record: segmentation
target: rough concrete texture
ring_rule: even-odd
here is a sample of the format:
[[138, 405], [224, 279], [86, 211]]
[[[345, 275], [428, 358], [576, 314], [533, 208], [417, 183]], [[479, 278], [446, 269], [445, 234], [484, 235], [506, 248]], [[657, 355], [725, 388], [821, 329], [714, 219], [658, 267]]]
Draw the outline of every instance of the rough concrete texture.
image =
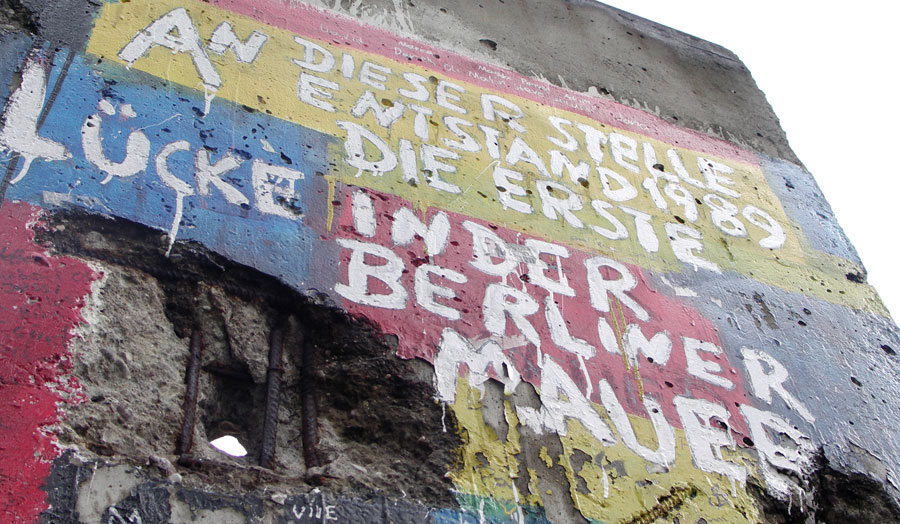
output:
[[[734, 53], [720, 46], [592, 0], [480, 1], [455, 0], [439, 2], [316, 0], [310, 3], [332, 9], [386, 29], [396, 31], [495, 65], [545, 80], [553, 84], [632, 106], [656, 115], [672, 123], [731, 141], [745, 147], [799, 164], [771, 107], [755, 84], [749, 71]], [[549, 25], [561, 30], [546, 30]]]
[[37, 25], [34, 19], [34, 13], [25, 7], [19, 2], [8, 0], [0, 3], [0, 26], [5, 31], [24, 31], [34, 33], [37, 31]]
[[440, 522], [428, 508], [403, 501], [393, 501], [382, 496], [351, 499], [326, 493], [315, 488], [308, 494], [286, 496], [282, 493], [226, 495], [193, 489], [182, 484], [159, 480], [145, 468], [110, 464], [104, 461], [85, 460], [67, 452], [55, 464], [50, 476], [51, 481], [62, 487], [50, 494], [52, 509], [44, 513], [41, 522], [61, 524], [85, 522], [134, 522], [179, 524], [190, 522], [233, 524], [243, 524], [248, 522], [295, 523], [309, 524], [324, 522], [366, 522], [414, 524]]
[[92, 15], [101, 2], [97, 0], [65, 0], [60, 2], [52, 0], [3, 0], [0, 4], [0, 28], [9, 31], [20, 31], [30, 33], [44, 40], [53, 47], [67, 46], [77, 46], [85, 41], [92, 24]]
[[[119, 449], [133, 449], [140, 454], [153, 455], [165, 453], [177, 434], [180, 421], [180, 399], [183, 395], [183, 378], [187, 349], [172, 330], [164, 315], [165, 296], [154, 286], [146, 285], [146, 275], [116, 267], [99, 265], [96, 269], [104, 274], [103, 279], [97, 282], [83, 312], [89, 323], [83, 324], [72, 346], [74, 372], [79, 378], [88, 401], [73, 408], [67, 417], [72, 434], [60, 434], [61, 441], [84, 447], [101, 455], [112, 455]], [[120, 320], [107, 312], [126, 309], [136, 314]]]
[[[103, 261], [92, 264], [102, 274], [81, 312], [87, 322], [80, 327], [71, 347], [74, 369], [87, 401], [64, 410], [65, 423], [55, 430], [61, 445], [157, 469], [157, 475], [197, 487], [215, 487], [226, 492], [240, 487], [250, 493], [297, 492], [298, 485], [327, 486], [332, 493], [381, 494], [441, 507], [454, 504], [444, 474], [459, 441], [453, 432], [443, 430], [443, 424], [453, 428], [452, 415], [444, 415], [431, 396], [431, 379], [393, 356], [390, 340], [384, 341], [371, 328], [330, 309], [316, 306], [270, 279], [247, 270], [249, 280], [241, 281], [241, 270], [195, 246], [173, 253], [179, 262], [167, 271], [159, 235], [150, 230], [86, 216], [59, 217], [42, 232], [41, 238], [60, 249]], [[271, 468], [259, 468], [270, 334], [277, 322], [286, 322], [275, 461]], [[198, 326], [203, 342], [197, 408], [199, 415], [194, 431], [188, 471], [176, 472], [176, 444], [182, 423], [190, 334]], [[319, 465], [308, 467], [304, 459], [301, 379], [303, 343], [317, 348], [314, 377], [317, 412]], [[225, 435], [236, 436], [248, 450], [247, 458], [232, 458], [210, 447], [209, 441]], [[155, 277], [134, 268], [153, 268]], [[109, 311], [127, 311], [129, 315], [110, 315]], [[200, 267], [215, 268], [199, 274]]]
[[[0, 521], [33, 523], [282, 522], [584, 523], [717, 522], [884, 522], [900, 520], [900, 413], [897, 408], [900, 337], [818, 187], [788, 147], [775, 117], [744, 65], [729, 51], [596, 3], [584, 1], [288, 0], [22, 0], [0, 9], [0, 95], [5, 99], [0, 129], [0, 435]], [[249, 453], [230, 457], [209, 446], [220, 436], [236, 436]]]

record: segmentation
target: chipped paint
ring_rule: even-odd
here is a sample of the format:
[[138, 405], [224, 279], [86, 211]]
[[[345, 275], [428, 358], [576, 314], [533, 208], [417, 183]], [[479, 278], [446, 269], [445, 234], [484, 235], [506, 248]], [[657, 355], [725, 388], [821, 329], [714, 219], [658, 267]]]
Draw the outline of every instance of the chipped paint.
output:
[[[49, 256], [31, 242], [38, 205], [52, 212], [69, 207], [130, 221], [165, 232], [168, 257], [182, 242], [194, 242], [360, 317], [397, 338], [397, 356], [432, 364], [436, 399], [463, 443], [447, 474], [460, 507], [428, 512], [434, 522], [540, 523], [578, 517], [594, 522], [700, 521], [755, 522], [764, 518], [748, 484], [760, 485], [775, 500], [803, 500], [818, 452], [831, 459], [843, 444], [863, 440], [858, 462], [894, 479], [900, 458], [890, 429], [900, 421], [886, 400], [869, 402], [863, 383], [892, 392], [896, 331], [872, 288], [859, 281], [860, 260], [842, 237], [828, 248], [819, 245], [835, 234], [780, 182], [800, 169], [672, 124], [638, 110], [539, 81], [301, 3], [276, 0], [133, 0], [100, 5], [86, 48], [55, 51], [38, 45], [20, 60], [21, 86], [8, 97], [0, 137], [6, 174], [2, 255], [12, 307], [23, 318], [7, 320], [6, 366], [0, 379], [18, 384], [39, 406], [0, 466], [24, 486], [12, 512], [30, 522], [45, 505], [37, 488], [55, 454], [44, 428], [54, 420], [54, 400], [73, 398], [64, 349], [93, 275], [82, 263]], [[395, 2], [381, 14], [354, 3], [345, 8], [373, 21], [413, 31], [406, 4]], [[14, 340], [26, 326], [56, 318], [55, 332], [43, 354]], [[332, 514], [323, 496], [292, 505], [295, 521]], [[884, 350], [849, 363], [843, 352], [868, 345]], [[36, 321], [25, 314], [26, 308], [53, 309]], [[0, 408], [20, 413], [23, 400], [11, 399]], [[40, 293], [19, 304], [29, 281]], [[827, 385], [821, 392], [805, 383], [813, 379]], [[843, 423], [848, 405], [858, 422]], [[831, 392], [847, 397], [846, 404], [832, 402]]]
[[[344, 140], [349, 169], [336, 173], [342, 181], [383, 191], [432, 206], [476, 216], [520, 231], [603, 253], [656, 270], [672, 270], [680, 266], [731, 269], [771, 283], [858, 308], [883, 312], [868, 288], [847, 282], [836, 258], [821, 253], [808, 257], [755, 159], [710, 139], [693, 138], [699, 151], [672, 147], [664, 141], [557, 107], [537, 103], [508, 88], [489, 87], [447, 76], [445, 71], [463, 68], [459, 63], [440, 71], [398, 60], [406, 57], [371, 51], [368, 42], [380, 42], [381, 34], [359, 26], [353, 31], [364, 44], [352, 39], [336, 44], [320, 32], [325, 23], [335, 21], [307, 6], [295, 7], [305, 23], [276, 18], [277, 27], [262, 27], [254, 17], [267, 18], [254, 8], [249, 18], [199, 2], [139, 0], [104, 6], [87, 52], [192, 88], [214, 71], [221, 84], [215, 95]], [[126, 53], [133, 37], [174, 10], [188, 14], [198, 35], [210, 34], [225, 19], [242, 35], [262, 30], [270, 38], [252, 63], [243, 63], [225, 55], [209, 55], [193, 47], [174, 54], [163, 46], [142, 45], [143, 54]], [[483, 174], [468, 181], [454, 165], [474, 166]], [[420, 170], [436, 173], [410, 186], [409, 170]], [[402, 151], [411, 141], [430, 145], [409, 157]], [[273, 0], [272, 9], [286, 17], [293, 9]], [[268, 74], [289, 67], [301, 76]], [[485, 177], [492, 163], [503, 159], [502, 168]], [[242, 3], [221, 3], [243, 13]], [[358, 65], [348, 72], [337, 62]], [[822, 285], [805, 286], [810, 277]], [[240, 82], [252, 78], [252, 89]], [[547, 194], [555, 189], [563, 198]]]
[[40, 210], [26, 204], [7, 202], [0, 209], [0, 338], [0, 383], [0, 479], [0, 515], [4, 522], [36, 522], [41, 512], [48, 508], [45, 491], [40, 490], [50, 470], [52, 461], [59, 455], [52, 427], [59, 420], [57, 403], [76, 403], [81, 401], [78, 380], [71, 376], [71, 357], [68, 348], [74, 330], [82, 319], [79, 313], [92, 282], [99, 277], [87, 264], [69, 257], [53, 256], [34, 242], [34, 228], [41, 218]]

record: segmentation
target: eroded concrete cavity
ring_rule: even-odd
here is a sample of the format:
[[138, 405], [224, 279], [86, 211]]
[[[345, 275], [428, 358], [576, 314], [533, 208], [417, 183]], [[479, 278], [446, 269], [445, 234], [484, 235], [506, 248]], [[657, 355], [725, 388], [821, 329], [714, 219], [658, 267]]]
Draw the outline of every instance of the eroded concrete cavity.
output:
[[[68, 407], [57, 431], [61, 445], [83, 450], [91, 455], [155, 472], [154, 478], [201, 488], [213, 487], [224, 493], [295, 494], [321, 487], [333, 494], [374, 495], [403, 498], [435, 507], [453, 506], [445, 469], [453, 462], [458, 441], [454, 420], [434, 400], [429, 372], [418, 371], [416, 362], [403, 362], [394, 356], [395, 345], [365, 324], [331, 307], [302, 296], [252, 270], [241, 268], [196, 246], [178, 246], [166, 260], [164, 238], [147, 228], [94, 217], [77, 215], [57, 217], [41, 237], [59, 250], [85, 258], [101, 274], [82, 312], [86, 320], [72, 345], [73, 371], [82, 384], [85, 402]], [[198, 329], [202, 342], [195, 423], [191, 448], [176, 453], [183, 423], [191, 334]], [[274, 401], [266, 397], [267, 376], [273, 364], [268, 360], [271, 334], [276, 327], [284, 332], [280, 393]], [[269, 468], [259, 464], [267, 402], [277, 406], [278, 418], [273, 462]], [[209, 445], [210, 440], [226, 435], [236, 436], [249, 451], [245, 458], [232, 458]], [[129, 311], [129, 315], [111, 315], [115, 311]]]
[[[814, 181], [791, 152], [767, 103], [736, 56], [722, 48], [590, 1], [335, 0], [27, 0], [5, 3], [0, 20], [0, 288], [0, 521], [129, 524], [160, 522], [398, 522], [448, 524], [896, 521], [900, 481], [900, 413], [897, 408], [900, 336]], [[248, 454], [233, 458], [209, 446], [223, 435], [238, 439]]]
[[21, 0], [5, 0], [0, 5], [0, 27], [5, 31], [22, 31], [30, 33], [35, 33], [37, 29], [36, 15], [24, 5]]

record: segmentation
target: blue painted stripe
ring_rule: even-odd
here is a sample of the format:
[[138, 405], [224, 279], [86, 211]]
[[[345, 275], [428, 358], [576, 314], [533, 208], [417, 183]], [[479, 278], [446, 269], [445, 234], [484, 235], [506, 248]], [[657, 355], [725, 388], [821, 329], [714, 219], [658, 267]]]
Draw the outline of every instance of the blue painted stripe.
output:
[[[155, 158], [167, 144], [184, 139], [191, 150], [174, 152], [167, 164], [172, 174], [193, 188], [194, 195], [185, 197], [183, 216], [176, 238], [198, 242], [223, 255], [277, 277], [300, 290], [315, 289], [327, 291], [336, 279], [338, 247], [324, 240], [328, 182], [319, 174], [327, 172], [327, 156], [334, 138], [219, 99], [213, 100], [209, 115], [204, 115], [203, 93], [173, 86], [151, 76], [104, 63], [103, 70], [92, 67], [93, 57], [78, 54], [38, 135], [65, 144], [73, 157], [65, 161], [35, 161], [23, 179], [9, 187], [7, 198], [27, 201], [45, 207], [70, 206], [125, 219], [165, 231], [172, 227], [176, 205], [176, 192], [162, 181], [155, 167]], [[123, 160], [129, 135], [137, 131], [144, 133], [150, 142], [150, 157], [145, 170], [127, 178], [114, 178], [106, 184], [100, 184], [108, 176], [86, 160], [82, 144], [82, 125], [93, 114], [100, 114], [102, 143], [105, 156], [114, 162]], [[289, 207], [298, 213], [298, 218], [292, 219], [261, 212], [251, 179], [251, 165], [256, 161], [300, 171], [306, 176], [295, 183]], [[194, 164], [199, 150], [206, 150], [213, 164], [230, 153], [241, 160], [241, 166], [221, 177], [249, 200], [245, 205], [230, 204], [213, 185], [208, 196], [198, 195]], [[62, 66], [66, 52], [57, 53], [49, 79], [51, 87]], [[116, 115], [101, 114], [97, 108], [102, 99], [116, 109]], [[4, 168], [12, 156], [3, 152], [0, 161]], [[3, 43], [4, 56], [12, 56], [13, 50]], [[130, 104], [136, 116], [128, 118], [126, 104]], [[103, 72], [117, 69], [112, 76]], [[278, 187], [288, 187], [282, 179]]]

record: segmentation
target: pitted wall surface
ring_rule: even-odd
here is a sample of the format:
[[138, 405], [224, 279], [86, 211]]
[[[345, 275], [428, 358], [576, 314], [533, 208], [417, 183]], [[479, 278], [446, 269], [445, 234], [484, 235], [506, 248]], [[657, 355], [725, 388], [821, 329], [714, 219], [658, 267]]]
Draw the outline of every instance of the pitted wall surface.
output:
[[[814, 182], [787, 147], [777, 121], [743, 65], [728, 51], [606, 7], [583, 2], [459, 3], [132, 0], [26, 6], [8, 22], [24, 31], [4, 35], [3, 85], [10, 85], [3, 115], [3, 290], [3, 420], [11, 443], [0, 455], [5, 517], [14, 522], [553, 522], [756, 522], [895, 516], [900, 445], [895, 432], [899, 334]], [[251, 453], [244, 459], [228, 458], [207, 445], [221, 435], [239, 436]]]

